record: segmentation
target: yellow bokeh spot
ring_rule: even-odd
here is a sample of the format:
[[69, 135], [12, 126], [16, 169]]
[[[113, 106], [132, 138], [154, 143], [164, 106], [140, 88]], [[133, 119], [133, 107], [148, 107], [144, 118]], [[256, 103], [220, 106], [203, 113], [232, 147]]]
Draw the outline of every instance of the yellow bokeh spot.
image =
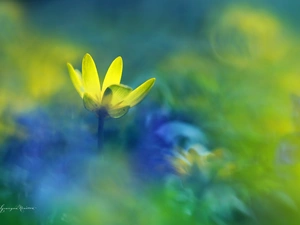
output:
[[81, 55], [80, 47], [69, 44], [66, 40], [56, 39], [55, 36], [49, 37], [41, 34], [35, 29], [31, 27], [27, 20], [25, 10], [21, 4], [6, 1], [0, 3], [0, 24], [1, 28], [0, 41], [1, 54], [0, 59], [0, 88], [1, 92], [0, 99], [0, 144], [9, 136], [18, 136], [18, 130], [13, 118], [20, 113], [27, 112], [35, 107], [39, 105], [46, 104], [53, 100], [61, 92], [68, 90], [69, 78], [65, 66], [65, 62], [69, 60], [77, 60]]
[[210, 34], [211, 45], [212, 45], [215, 55], [224, 62], [234, 65], [238, 67], [253, 66], [256, 64], [265, 63], [272, 63], [276, 62], [286, 55], [289, 44], [286, 40], [286, 31], [284, 30], [282, 25], [277, 17], [268, 11], [243, 5], [231, 5], [221, 12], [221, 16], [216, 21], [213, 25]]

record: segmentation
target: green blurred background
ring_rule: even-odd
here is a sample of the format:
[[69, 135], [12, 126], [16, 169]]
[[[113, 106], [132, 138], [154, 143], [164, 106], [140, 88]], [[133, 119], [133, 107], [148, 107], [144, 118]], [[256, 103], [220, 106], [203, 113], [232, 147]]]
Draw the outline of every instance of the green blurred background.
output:
[[[4, 225], [13, 224], [98, 224], [112, 225], [123, 224], [179, 224], [222, 225], [227, 224], [298, 225], [300, 221], [299, 210], [300, 158], [300, 68], [299, 1], [267, 0], [262, 1], [180, 0], [85, 0], [31, 0], [2, 0], [0, 4], [0, 205], [0, 223]], [[81, 68], [81, 59], [86, 52], [93, 56], [102, 80], [113, 58], [121, 55], [124, 61], [122, 83], [135, 87], [150, 77], [156, 77], [156, 84], [144, 101], [120, 119], [106, 121], [104, 132], [105, 139], [104, 150], [101, 154], [95, 154], [96, 145], [97, 117], [85, 109], [69, 78], [66, 66], [67, 61], [77, 68]], [[20, 205], [35, 208], [32, 210], [2, 210], [6, 207], [16, 207]]]

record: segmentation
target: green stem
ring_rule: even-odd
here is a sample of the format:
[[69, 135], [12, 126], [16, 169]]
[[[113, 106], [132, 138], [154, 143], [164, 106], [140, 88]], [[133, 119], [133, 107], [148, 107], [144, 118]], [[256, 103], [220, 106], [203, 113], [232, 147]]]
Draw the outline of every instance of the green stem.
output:
[[104, 124], [105, 116], [100, 114], [99, 116], [98, 114], [98, 137], [97, 135], [98, 143], [98, 152], [101, 152], [103, 147], [104, 136], [103, 134]]

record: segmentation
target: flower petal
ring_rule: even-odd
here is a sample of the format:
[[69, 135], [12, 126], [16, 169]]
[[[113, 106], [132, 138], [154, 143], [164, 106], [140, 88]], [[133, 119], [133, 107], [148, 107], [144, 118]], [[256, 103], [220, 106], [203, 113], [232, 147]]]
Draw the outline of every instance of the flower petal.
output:
[[109, 108], [107, 111], [110, 117], [115, 118], [119, 118], [125, 115], [128, 111], [130, 107], [131, 106], [124, 106], [126, 107], [116, 108]]
[[101, 91], [100, 82], [97, 71], [96, 66], [91, 56], [87, 53], [84, 57], [82, 63], [82, 76], [85, 92], [89, 93], [89, 95], [93, 96], [95, 99], [100, 101], [101, 97], [100, 95]]
[[101, 105], [107, 108], [108, 107], [112, 104], [111, 103], [113, 96], [113, 91], [109, 88], [107, 88], [104, 93], [102, 98]]
[[97, 100], [92, 96], [88, 93], [84, 93], [83, 98], [84, 107], [88, 110], [90, 111], [94, 111], [94, 112], [100, 109], [101, 106]]
[[111, 106], [115, 106], [119, 103], [120, 103], [132, 92], [132, 88], [128, 86], [121, 84], [117, 85], [112, 85], [107, 88], [108, 89], [109, 89], [112, 91], [112, 95]]
[[123, 61], [121, 57], [119, 56], [112, 62], [107, 72], [103, 82], [102, 91], [102, 96], [107, 87], [108, 87], [114, 84], [120, 84], [121, 79], [122, 75], [123, 65]]
[[82, 99], [83, 97], [84, 91], [82, 79], [80, 72], [78, 70], [74, 70], [73, 66], [69, 63], [67, 63], [67, 65], [70, 77], [74, 86], [76, 90], [79, 94], [81, 97]]
[[124, 100], [121, 104], [123, 106], [128, 105], [131, 107], [132, 107], [137, 104], [141, 101], [143, 100], [143, 99], [147, 94], [150, 90], [154, 84], [155, 82], [155, 78], [151, 78], [142, 84], [130, 93]]

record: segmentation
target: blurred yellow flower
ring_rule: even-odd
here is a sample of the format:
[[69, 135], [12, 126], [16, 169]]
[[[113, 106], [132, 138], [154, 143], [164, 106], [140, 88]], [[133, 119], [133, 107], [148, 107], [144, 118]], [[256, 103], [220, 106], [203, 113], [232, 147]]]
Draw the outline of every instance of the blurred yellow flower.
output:
[[206, 166], [210, 157], [214, 156], [213, 153], [208, 151], [204, 146], [200, 145], [195, 145], [187, 150], [187, 151], [182, 150], [171, 160], [173, 165], [179, 174], [189, 174], [191, 171], [193, 166], [195, 166], [200, 169], [204, 169]]
[[134, 90], [127, 86], [120, 83], [122, 75], [123, 63], [122, 58], [119, 56], [112, 62], [108, 70], [101, 87], [96, 66], [92, 58], [89, 54], [86, 54], [83, 59], [82, 64], [82, 75], [80, 71], [74, 69], [70, 63], [67, 64], [69, 73], [74, 86], [82, 99], [85, 107], [87, 110], [95, 112], [99, 116], [118, 118], [126, 114], [130, 107], [132, 107], [139, 103], [147, 94], [155, 83], [155, 78], [152, 78], [146, 81]]
[[192, 146], [186, 151], [182, 150], [173, 158], [171, 158], [171, 162], [178, 173], [182, 175], [192, 175], [192, 173], [196, 171], [200, 171], [208, 175], [214, 173], [220, 178], [230, 177], [236, 168], [236, 166], [232, 163], [227, 161], [224, 157], [224, 149], [218, 148], [212, 151], [208, 151], [205, 147], [199, 144], [195, 144], [197, 145]]

